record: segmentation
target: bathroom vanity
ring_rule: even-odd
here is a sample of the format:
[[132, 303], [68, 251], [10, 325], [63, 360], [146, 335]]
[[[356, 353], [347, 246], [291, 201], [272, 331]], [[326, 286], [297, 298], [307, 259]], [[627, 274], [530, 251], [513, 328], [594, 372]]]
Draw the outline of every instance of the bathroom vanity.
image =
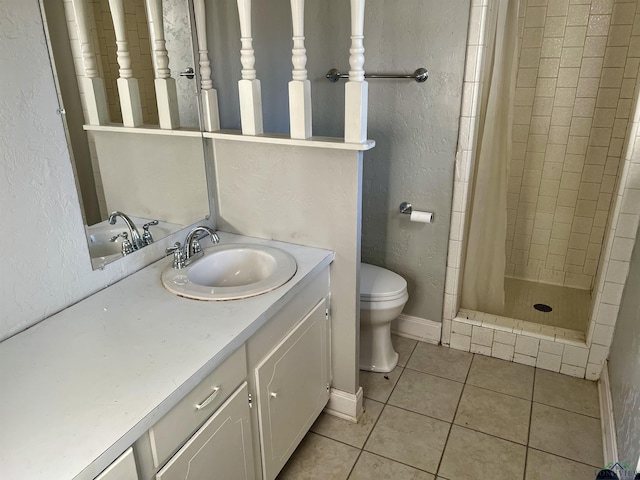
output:
[[216, 478], [273, 480], [329, 400], [330, 354], [329, 266], [334, 256], [330, 251], [221, 233], [221, 244], [238, 242], [272, 245], [294, 256], [299, 269], [290, 281], [271, 292], [242, 300], [225, 302], [189, 300], [169, 293], [160, 283], [161, 272], [172, 260], [163, 259], [0, 344], [0, 386], [0, 462], [3, 478], [35, 479], [168, 480], [205, 477], [197, 472], [215, 472]]

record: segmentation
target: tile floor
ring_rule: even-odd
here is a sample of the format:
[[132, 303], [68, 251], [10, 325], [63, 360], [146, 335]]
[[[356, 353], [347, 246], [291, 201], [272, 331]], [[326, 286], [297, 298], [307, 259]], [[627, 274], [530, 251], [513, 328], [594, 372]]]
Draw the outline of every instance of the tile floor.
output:
[[328, 479], [461, 480], [592, 480], [603, 461], [597, 387], [595, 383], [523, 365], [393, 336], [394, 345], [400, 355], [399, 366], [388, 375], [361, 371], [360, 381], [364, 391], [366, 410], [360, 423], [354, 424], [325, 414], [321, 415], [278, 477], [282, 480]]
[[[556, 327], [585, 332], [588, 326], [591, 297], [590, 291], [560, 286], [539, 283], [511, 278], [505, 278], [505, 311], [501, 314], [507, 317]], [[547, 304], [553, 308], [552, 312], [547, 313], [538, 311], [532, 307], [537, 303]]]

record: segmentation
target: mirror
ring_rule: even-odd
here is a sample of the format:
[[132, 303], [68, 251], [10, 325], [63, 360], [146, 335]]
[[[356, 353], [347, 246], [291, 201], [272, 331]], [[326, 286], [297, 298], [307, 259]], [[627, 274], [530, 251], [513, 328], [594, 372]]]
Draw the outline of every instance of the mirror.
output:
[[[193, 75], [180, 74], [195, 67], [192, 14], [188, 0], [116, 0], [112, 16], [111, 0], [40, 0], [58, 94], [82, 210], [93, 269], [99, 268], [128, 254], [132, 254], [149, 243], [209, 217], [209, 211], [203, 139], [201, 134], [197, 80]], [[136, 126], [124, 127], [123, 120], [129, 113], [127, 104], [123, 103], [118, 78], [123, 76], [121, 44], [115, 39], [125, 31], [128, 57], [138, 96], [133, 96], [140, 120]], [[174, 116], [170, 127], [159, 125], [164, 111], [160, 101], [162, 86], [157, 79], [162, 60], [152, 49], [152, 36], [158, 46], [158, 35], [163, 35], [170, 69], [169, 101]], [[91, 98], [86, 86], [92, 64], [102, 85], [105, 121], [91, 122]], [[110, 217], [114, 224], [109, 223], [110, 214], [116, 211], [125, 214]], [[155, 24], [151, 20], [157, 7]]]

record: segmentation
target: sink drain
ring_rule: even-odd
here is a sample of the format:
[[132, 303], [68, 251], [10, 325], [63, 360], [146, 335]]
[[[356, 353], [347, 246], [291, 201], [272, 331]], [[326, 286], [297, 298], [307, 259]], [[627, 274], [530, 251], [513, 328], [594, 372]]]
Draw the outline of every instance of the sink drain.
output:
[[548, 305], [544, 304], [536, 304], [532, 307], [537, 310], [546, 313], [550, 312], [554, 309]]

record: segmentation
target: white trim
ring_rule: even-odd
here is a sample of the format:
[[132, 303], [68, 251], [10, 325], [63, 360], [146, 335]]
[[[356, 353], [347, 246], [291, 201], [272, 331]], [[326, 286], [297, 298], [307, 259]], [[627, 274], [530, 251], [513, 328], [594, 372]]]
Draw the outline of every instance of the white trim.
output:
[[274, 144], [332, 149], [360, 151], [366, 151], [375, 147], [375, 140], [366, 140], [360, 143], [353, 143], [345, 141], [343, 138], [314, 136], [307, 139], [293, 139], [288, 135], [271, 133], [267, 134], [253, 135], [243, 135], [242, 132], [234, 130], [221, 130], [214, 132], [202, 132], [203, 137], [223, 140], [269, 144]]
[[329, 401], [324, 410], [325, 413], [356, 423], [358, 422], [363, 412], [363, 391], [362, 387], [359, 387], [357, 393], [353, 394], [337, 389], [331, 388]]
[[605, 465], [618, 461], [618, 453], [614, 415], [613, 414], [613, 403], [611, 395], [608, 368], [608, 361], [605, 360], [598, 385], [600, 409], [604, 462]]
[[397, 319], [392, 322], [391, 330], [396, 335], [434, 344], [439, 344], [441, 337], [442, 323], [426, 319], [401, 314]]

